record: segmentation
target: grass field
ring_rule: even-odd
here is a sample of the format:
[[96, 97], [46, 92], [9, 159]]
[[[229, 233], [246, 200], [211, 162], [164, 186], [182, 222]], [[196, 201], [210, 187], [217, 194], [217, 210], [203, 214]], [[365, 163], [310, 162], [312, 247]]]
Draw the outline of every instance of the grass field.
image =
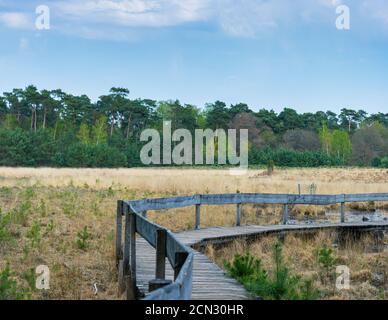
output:
[[[356, 242], [346, 237], [342, 244], [338, 245], [338, 233], [329, 231], [323, 231], [309, 235], [296, 235], [292, 234], [286, 235], [283, 240], [283, 250], [282, 254], [284, 263], [289, 270], [289, 277], [296, 276], [310, 281], [318, 293], [316, 298], [333, 300], [388, 299], [388, 250], [376, 250], [376, 240], [372, 234], [363, 234]], [[267, 271], [269, 277], [274, 278], [276, 273], [275, 264], [273, 258], [273, 246], [280, 240], [275, 236], [268, 236], [249, 244], [240, 240], [234, 242], [230, 245], [217, 249], [210, 245], [206, 249], [206, 253], [212, 260], [225, 269], [225, 263], [231, 263], [236, 256], [249, 253], [255, 258], [260, 259], [263, 269]], [[350, 289], [340, 290], [336, 287], [336, 279], [340, 274], [336, 273], [336, 266], [345, 266], [349, 268], [350, 278]], [[388, 235], [379, 240], [379, 244], [388, 243]]]
[[[302, 192], [308, 192], [309, 186], [314, 183], [317, 187], [317, 193], [341, 193], [388, 192], [388, 171], [375, 169], [304, 169], [276, 170], [272, 176], [268, 176], [264, 170], [251, 170], [245, 176], [230, 176], [228, 170], [165, 169], [60, 169], [0, 168], [0, 270], [5, 270], [7, 263], [13, 273], [8, 278], [11, 287], [25, 294], [23, 298], [48, 299], [117, 299], [117, 277], [114, 254], [114, 222], [117, 200], [182, 195], [197, 193], [269, 192], [278, 193], [296, 193], [298, 184], [302, 185]], [[175, 231], [192, 228], [194, 224], [194, 208], [183, 208], [150, 214], [151, 219]], [[274, 206], [243, 206], [243, 223], [275, 223], [279, 221], [281, 208]], [[234, 223], [235, 208], [231, 206], [210, 206], [203, 208], [201, 220], [203, 226], [230, 225]], [[49, 266], [51, 274], [50, 288], [47, 292], [34, 290], [34, 268], [41, 264]], [[292, 210], [298, 214], [320, 215], [322, 208], [296, 206]]]

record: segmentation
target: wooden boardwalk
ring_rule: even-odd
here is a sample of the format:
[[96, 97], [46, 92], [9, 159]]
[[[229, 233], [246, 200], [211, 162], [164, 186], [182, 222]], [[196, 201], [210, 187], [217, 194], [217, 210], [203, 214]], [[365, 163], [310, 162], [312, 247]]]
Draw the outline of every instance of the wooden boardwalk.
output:
[[[286, 232], [303, 232], [314, 231], [322, 229], [358, 229], [362, 230], [375, 229], [388, 229], [388, 222], [362, 222], [360, 223], [313, 224], [309, 225], [283, 225], [261, 226], [253, 225], [237, 227], [219, 227], [181, 232], [175, 234], [178, 240], [187, 246], [193, 248], [204, 246], [209, 243], [223, 243], [240, 238], [254, 237], [267, 234], [274, 234]], [[203, 254], [193, 249], [194, 254], [193, 277], [192, 299], [197, 300], [207, 299], [210, 300], [216, 299], [223, 300], [237, 300], [250, 299], [251, 297], [241, 284], [227, 275], [222, 269], [211, 261]], [[136, 242], [137, 256], [137, 285], [146, 295], [148, 291], [148, 282], [154, 278], [155, 270], [155, 249], [151, 246], [142, 238], [138, 237]], [[173, 280], [173, 271], [169, 263], [166, 261], [166, 279]]]

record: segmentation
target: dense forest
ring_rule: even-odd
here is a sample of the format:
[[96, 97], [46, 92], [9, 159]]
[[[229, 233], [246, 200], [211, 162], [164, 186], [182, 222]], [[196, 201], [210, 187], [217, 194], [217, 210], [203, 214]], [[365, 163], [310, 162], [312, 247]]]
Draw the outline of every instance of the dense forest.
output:
[[279, 113], [264, 108], [254, 112], [248, 105], [243, 103], [227, 106], [224, 102], [218, 101], [207, 104], [202, 108], [177, 101], [156, 101], [148, 99], [132, 99], [129, 90], [122, 88], [114, 88], [94, 102], [86, 95], [76, 96], [66, 93], [61, 90], [40, 90], [31, 85], [24, 89], [15, 89], [0, 95], [0, 165], [5, 166], [99, 167], [131, 167], [142, 166], [139, 157], [140, 151], [144, 143], [140, 142], [140, 132], [148, 127], [162, 131], [163, 120], [171, 120], [173, 129], [185, 128], [193, 132], [196, 128], [225, 129], [249, 129], [249, 165], [266, 165], [271, 162], [278, 166], [301, 167], [334, 166], [352, 165], [363, 166], [388, 167], [388, 113], [369, 114], [362, 110], [343, 108], [339, 114], [329, 111], [301, 114], [291, 108], [286, 108]]

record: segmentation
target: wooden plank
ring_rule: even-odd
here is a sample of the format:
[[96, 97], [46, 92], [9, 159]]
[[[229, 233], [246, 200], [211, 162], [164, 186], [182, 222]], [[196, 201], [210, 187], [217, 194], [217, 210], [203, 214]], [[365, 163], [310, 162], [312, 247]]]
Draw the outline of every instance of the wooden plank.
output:
[[175, 238], [174, 234], [168, 231], [167, 234], [167, 240], [166, 245], [167, 257], [169, 261], [172, 266], [175, 266], [176, 262], [175, 260], [176, 256], [176, 253], [187, 253], [187, 249], [186, 246]]
[[144, 199], [145, 200], [130, 201], [132, 207], [134, 211], [139, 212], [150, 210], [159, 210], [175, 208], [191, 206], [198, 203], [199, 196], [181, 196], [183, 197], [166, 198]]
[[211, 194], [176, 197], [172, 198], [148, 199], [133, 201], [128, 202], [134, 211], [139, 212], [150, 210], [159, 210], [191, 206], [196, 204], [211, 205], [222, 205], [243, 203], [252, 204], [287, 204], [324, 205], [334, 204], [344, 202], [388, 201], [388, 193], [353, 194], [328, 195], [294, 194], [246, 194], [238, 193], [236, 194]]
[[147, 220], [143, 217], [139, 215], [136, 215], [136, 231], [154, 247], [156, 247], [156, 239], [157, 231], [161, 229], [161, 227]]

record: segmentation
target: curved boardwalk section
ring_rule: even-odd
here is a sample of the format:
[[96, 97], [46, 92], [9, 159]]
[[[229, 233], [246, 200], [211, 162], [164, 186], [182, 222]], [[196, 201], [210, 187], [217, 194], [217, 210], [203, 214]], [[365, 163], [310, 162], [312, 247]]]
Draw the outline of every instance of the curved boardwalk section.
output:
[[[212, 243], [220, 244], [241, 238], [253, 238], [264, 235], [271, 234], [279, 234], [287, 232], [313, 232], [326, 229], [373, 230], [380, 229], [388, 229], [388, 222], [384, 223], [349, 223], [306, 225], [283, 225], [261, 226], [253, 225], [238, 227], [217, 227], [198, 230], [187, 231], [175, 234], [176, 238], [184, 244], [191, 247], [203, 247], [207, 244]], [[222, 269], [211, 261], [203, 254], [193, 249], [194, 255], [193, 274], [192, 299], [197, 300], [207, 299], [236, 300], [250, 299], [251, 297], [241, 284], [227, 275]], [[148, 282], [152, 280], [156, 262], [155, 257], [155, 250], [144, 239], [137, 239], [138, 258], [137, 262], [138, 266], [138, 286], [146, 295], [148, 292]], [[166, 276], [173, 281], [173, 269], [166, 263]]]
[[[211, 261], [204, 255], [204, 254], [194, 251], [194, 258], [193, 269], [192, 292], [191, 299], [196, 300], [244, 300], [250, 298], [249, 293], [234, 279], [226, 275], [223, 270]], [[137, 284], [140, 290], [147, 295], [148, 293], [148, 283], [154, 278], [155, 266], [156, 262], [155, 255], [155, 250], [143, 239], [137, 240], [137, 249], [139, 253], [137, 260]], [[166, 279], [174, 280], [174, 272], [168, 263], [166, 263]]]

